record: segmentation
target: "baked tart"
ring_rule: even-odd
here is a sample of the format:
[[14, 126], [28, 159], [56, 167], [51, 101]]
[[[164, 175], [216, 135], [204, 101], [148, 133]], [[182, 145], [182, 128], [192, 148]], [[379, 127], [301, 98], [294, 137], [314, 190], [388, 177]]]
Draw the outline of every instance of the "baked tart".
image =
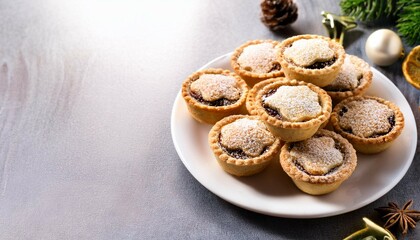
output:
[[266, 168], [278, 154], [280, 150], [280, 140], [273, 135], [267, 128], [263, 122], [256, 116], [242, 115], [234, 115], [225, 118], [216, 123], [209, 132], [209, 144], [220, 166], [227, 172], [236, 176], [249, 176], [260, 172]]
[[283, 76], [285, 76], [281, 68], [278, 58], [279, 42], [272, 40], [252, 40], [254, 41], [249, 41], [234, 50], [231, 59], [231, 67], [240, 77], [244, 79], [247, 83], [251, 87], [262, 80]]
[[357, 164], [357, 158], [356, 151], [349, 142], [337, 133], [323, 129], [319, 129], [311, 138], [297, 142], [291, 142], [287, 143], [282, 147], [280, 157], [280, 163], [283, 169], [291, 178], [297, 187], [304, 192], [313, 195], [320, 195], [329, 193], [335, 190], [347, 179], [351, 176]]
[[378, 97], [368, 96], [356, 96], [344, 100], [334, 107], [330, 120], [334, 130], [348, 140], [358, 152], [369, 154], [380, 152], [389, 147], [392, 143], [401, 133], [404, 127], [404, 116], [398, 107], [394, 104], [388, 101]]
[[345, 60], [337, 77], [333, 82], [323, 88], [331, 97], [333, 102], [337, 103], [348, 97], [357, 96], [364, 94], [371, 84], [373, 75], [371, 70], [369, 64], [363, 60], [355, 56], [346, 54]]
[[280, 43], [279, 57], [280, 63], [286, 77], [290, 79], [294, 79], [311, 83], [318, 86], [322, 87], [326, 86], [336, 79], [344, 62], [345, 52], [342, 46], [338, 43], [326, 37], [315, 35], [299, 35], [294, 37], [288, 38]]
[[254, 108], [255, 98], [258, 91], [265, 87], [265, 86], [277, 81], [285, 79], [282, 77], [278, 77], [280, 78], [272, 78], [264, 80], [256, 84], [249, 90], [246, 101], [246, 106], [248, 113], [252, 115], [256, 115], [256, 113], [254, 113]]
[[272, 83], [263, 88], [256, 93], [253, 113], [261, 117], [269, 129], [275, 136], [279, 137], [284, 141], [300, 141], [310, 137], [329, 119], [332, 107], [331, 97], [322, 89], [312, 84], [300, 81], [293, 80], [289, 80], [285, 78]]
[[206, 69], [194, 73], [187, 78], [183, 83], [182, 88], [182, 95], [187, 105], [189, 111], [193, 118], [202, 123], [214, 124], [221, 119], [229, 115], [246, 113], [246, 106], [245, 108], [246, 97], [249, 89], [244, 80], [234, 73], [227, 70], [219, 69]]

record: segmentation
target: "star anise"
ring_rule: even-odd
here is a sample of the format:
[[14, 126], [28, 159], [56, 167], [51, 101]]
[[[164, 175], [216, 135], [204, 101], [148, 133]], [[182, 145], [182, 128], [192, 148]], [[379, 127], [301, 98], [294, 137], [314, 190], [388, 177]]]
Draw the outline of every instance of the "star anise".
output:
[[388, 229], [395, 225], [395, 224], [399, 223], [398, 225], [403, 235], [407, 234], [409, 228], [415, 228], [416, 222], [420, 220], [420, 211], [416, 210], [410, 209], [413, 203], [413, 200], [410, 200], [400, 209], [397, 204], [393, 202], [389, 202], [387, 207], [381, 207], [374, 209], [382, 214], [386, 214], [382, 217], [387, 220], [384, 227]]

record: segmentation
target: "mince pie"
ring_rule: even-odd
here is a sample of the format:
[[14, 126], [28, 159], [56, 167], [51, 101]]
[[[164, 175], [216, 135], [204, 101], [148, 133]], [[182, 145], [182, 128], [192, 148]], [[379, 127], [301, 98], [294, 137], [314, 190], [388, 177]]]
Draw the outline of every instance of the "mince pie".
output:
[[311, 83], [318, 86], [323, 87], [331, 83], [336, 78], [339, 73], [340, 69], [344, 62], [345, 52], [342, 46], [329, 38], [316, 35], [299, 35], [285, 40], [280, 44], [279, 57], [280, 63], [286, 77], [290, 79], [294, 79]]
[[331, 83], [323, 88], [331, 97], [334, 103], [338, 103], [344, 99], [349, 97], [361, 95], [368, 89], [372, 82], [372, 72], [368, 63], [361, 59], [355, 56], [347, 54], [345, 58], [344, 62], [338, 75], [336, 79]]
[[284, 141], [298, 141], [306, 139], [310, 137], [329, 119], [332, 106], [331, 99], [325, 91], [318, 87], [312, 84], [300, 81], [284, 79], [279, 80], [267, 85], [255, 93], [249, 94], [251, 98], [255, 98], [252, 113], [258, 115], [264, 121], [271, 132], [275, 135], [279, 137]]
[[189, 76], [184, 82], [182, 86], [182, 95], [187, 105], [189, 111], [194, 118], [200, 122], [212, 124], [229, 115], [246, 113], [246, 109], [245, 105], [248, 88], [247, 84], [238, 76], [234, 73], [227, 70], [219, 69], [208, 69], [196, 72]]
[[280, 78], [273, 78], [261, 81], [253, 86], [248, 93], [246, 101], [246, 106], [248, 113], [252, 115], [256, 115], [256, 113], [254, 113], [254, 107], [255, 99], [257, 92], [263, 88], [267, 85], [277, 81], [285, 79], [282, 77], [278, 77]]
[[220, 166], [227, 172], [236, 176], [247, 176], [255, 174], [265, 169], [278, 154], [280, 150], [280, 140], [273, 135], [267, 128], [265, 124], [256, 116], [242, 115], [234, 115], [224, 118], [215, 124], [210, 131], [209, 136], [209, 144]]
[[400, 135], [404, 126], [404, 118], [402, 113], [398, 107], [394, 104], [381, 98], [369, 96], [356, 96], [344, 100], [335, 107], [331, 116], [331, 122], [334, 130], [352, 143], [355, 149], [362, 153], [376, 153], [384, 150], [389, 147], [394, 140]]
[[314, 195], [319, 195], [329, 193], [335, 190], [340, 186], [342, 182], [349, 178], [355, 169], [357, 162], [357, 157], [356, 152], [350, 143], [337, 133], [331, 131], [320, 129], [311, 138], [297, 142], [291, 142], [287, 143], [282, 147], [280, 157], [280, 162], [283, 169], [291, 178], [297, 187], [304, 192]]
[[231, 60], [231, 64], [232, 68], [240, 77], [244, 79], [247, 83], [251, 87], [262, 80], [270, 78], [278, 77], [284, 75], [279, 62], [278, 58], [279, 42], [272, 40], [254, 40], [245, 43], [236, 49], [232, 55]]

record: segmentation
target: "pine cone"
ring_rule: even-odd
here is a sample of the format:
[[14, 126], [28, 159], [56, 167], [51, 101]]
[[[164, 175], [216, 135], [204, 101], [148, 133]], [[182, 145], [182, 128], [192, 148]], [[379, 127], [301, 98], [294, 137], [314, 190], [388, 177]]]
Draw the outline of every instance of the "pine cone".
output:
[[297, 7], [293, 0], [262, 0], [261, 5], [262, 15], [261, 20], [267, 27], [274, 31], [277, 31], [292, 23], [296, 20], [298, 16], [297, 11]]

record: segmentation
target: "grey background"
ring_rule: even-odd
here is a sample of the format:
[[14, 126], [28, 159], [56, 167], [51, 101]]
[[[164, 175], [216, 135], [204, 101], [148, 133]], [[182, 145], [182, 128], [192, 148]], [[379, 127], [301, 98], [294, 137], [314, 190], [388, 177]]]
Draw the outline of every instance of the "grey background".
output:
[[[271, 33], [259, 20], [260, 12], [259, 1], [244, 0], [182, 1], [144, 1], [110, 0], [106, 1], [0, 0], [0, 239], [328, 239], [340, 239], [363, 227], [362, 217], [366, 216], [379, 223], [380, 219], [373, 209], [392, 201], [402, 204], [409, 199], [415, 199], [414, 208], [420, 209], [419, 171], [420, 167], [418, 151], [408, 172], [398, 185], [378, 200], [356, 211], [328, 218], [299, 220], [271, 217], [248, 211], [230, 204], [211, 193], [196, 181], [181, 162], [172, 143], [170, 131], [170, 114], [174, 100], [184, 79], [207, 62], [234, 49], [246, 41], [256, 39], [283, 39], [293, 35], [306, 33], [327, 35], [321, 23], [320, 11], [324, 10], [339, 13], [338, 1], [298, 1], [299, 19], [280, 34]], [[409, 85], [402, 76], [401, 60], [390, 67], [378, 68], [402, 91], [412, 108], [419, 128], [419, 102], [420, 92]], [[363, 24], [348, 34], [345, 43], [346, 51], [367, 60], [364, 50], [364, 43], [369, 34], [378, 28], [391, 26], [385, 22], [372, 25]], [[408, 239], [420, 239], [419, 230], [409, 232]]]

